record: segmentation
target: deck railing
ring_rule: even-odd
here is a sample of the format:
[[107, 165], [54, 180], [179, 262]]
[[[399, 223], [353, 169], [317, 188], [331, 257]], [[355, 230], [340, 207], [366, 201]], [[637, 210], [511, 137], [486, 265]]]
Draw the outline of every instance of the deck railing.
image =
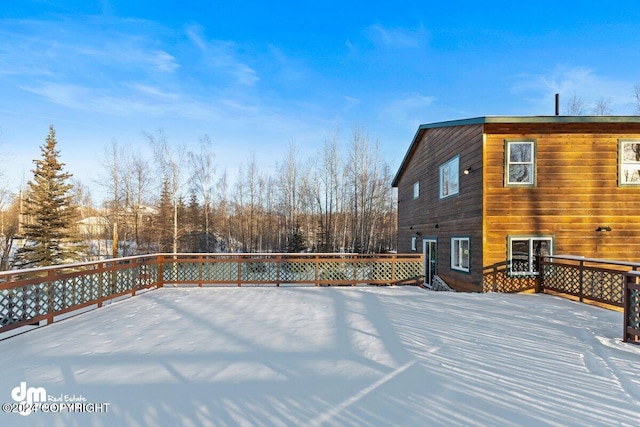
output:
[[534, 288], [536, 292], [551, 291], [574, 296], [581, 301], [588, 300], [624, 308], [624, 341], [640, 343], [640, 263], [589, 258], [568, 255], [546, 256], [537, 258], [537, 275], [524, 276], [510, 274], [508, 261], [495, 264], [484, 268], [483, 277], [483, 292], [520, 292]]
[[149, 289], [162, 287], [166, 284], [179, 285], [267, 285], [278, 286], [282, 284], [335, 285], [354, 285], [363, 283], [379, 285], [394, 284], [414, 279], [422, 274], [422, 254], [381, 254], [373, 255], [351, 254], [250, 254], [156, 254], [40, 268], [0, 272], [0, 333], [27, 325], [55, 322], [56, 318], [76, 310], [94, 306], [101, 307], [105, 302]]

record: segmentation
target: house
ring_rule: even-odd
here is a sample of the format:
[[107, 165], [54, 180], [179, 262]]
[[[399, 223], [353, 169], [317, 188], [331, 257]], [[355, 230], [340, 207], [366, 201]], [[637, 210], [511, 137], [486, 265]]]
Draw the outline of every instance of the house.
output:
[[491, 116], [420, 125], [392, 183], [398, 190], [398, 249], [399, 253], [414, 251], [424, 253], [425, 284], [430, 285], [435, 274], [455, 290], [487, 291], [486, 272], [504, 266], [504, 285], [508, 291], [511, 283], [535, 280], [537, 270], [535, 254], [563, 254], [628, 261], [640, 261], [640, 116], [556, 116], [520, 117]]

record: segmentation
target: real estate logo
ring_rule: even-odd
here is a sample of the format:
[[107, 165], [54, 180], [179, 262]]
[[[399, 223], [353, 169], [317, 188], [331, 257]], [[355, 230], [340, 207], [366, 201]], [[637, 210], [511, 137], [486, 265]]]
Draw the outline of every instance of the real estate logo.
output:
[[[26, 416], [30, 414], [34, 409], [36, 405], [35, 404], [47, 402], [47, 393], [44, 387], [27, 387], [26, 382], [21, 382], [20, 385], [12, 389], [11, 396], [14, 401], [18, 403], [17, 410], [21, 415]], [[3, 405], [3, 410], [5, 409]]]
[[10, 394], [14, 403], [2, 403], [2, 411], [6, 413], [17, 413], [23, 416], [27, 416], [34, 412], [44, 412], [57, 413], [61, 412], [78, 413], [107, 413], [111, 403], [87, 403], [87, 399], [83, 396], [61, 394], [58, 396], [49, 395], [44, 387], [28, 387], [24, 381], [12, 389]]

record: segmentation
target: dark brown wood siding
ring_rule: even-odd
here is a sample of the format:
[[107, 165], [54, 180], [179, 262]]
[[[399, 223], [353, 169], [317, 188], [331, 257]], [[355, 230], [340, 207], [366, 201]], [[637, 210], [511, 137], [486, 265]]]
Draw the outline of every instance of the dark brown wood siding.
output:
[[[631, 188], [618, 186], [618, 141], [622, 138], [640, 138], [640, 123], [575, 123], [529, 124], [485, 124], [486, 142], [484, 170], [485, 188], [484, 192], [485, 230], [484, 263], [488, 265], [505, 260], [507, 255], [507, 235], [554, 235], [555, 253], [631, 261], [640, 261], [640, 186]], [[536, 140], [536, 186], [531, 188], [508, 188], [504, 186], [505, 139], [530, 138]], [[598, 226], [611, 226], [611, 232], [596, 232]]]
[[[483, 258], [482, 253], [482, 191], [483, 139], [482, 124], [425, 129], [419, 136], [417, 147], [407, 162], [406, 168], [398, 180], [398, 252], [411, 252], [411, 238], [418, 231], [422, 238], [435, 238], [438, 243], [438, 275], [454, 288], [481, 291]], [[459, 194], [445, 199], [439, 198], [439, 169], [441, 164], [459, 155]], [[450, 267], [450, 250], [452, 237], [470, 237], [471, 265], [469, 273], [452, 271]], [[418, 180], [420, 184], [420, 197], [413, 199], [413, 186]], [[417, 251], [422, 251], [422, 240], [419, 239]], [[468, 175], [462, 174], [465, 168], [472, 168]]]

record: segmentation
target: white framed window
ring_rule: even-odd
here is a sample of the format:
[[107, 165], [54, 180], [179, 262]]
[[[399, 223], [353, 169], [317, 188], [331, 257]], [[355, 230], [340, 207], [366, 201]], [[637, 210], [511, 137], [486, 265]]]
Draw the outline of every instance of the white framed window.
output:
[[535, 186], [535, 140], [507, 140], [505, 143], [505, 157], [506, 161], [505, 170], [505, 186]]
[[639, 138], [634, 140], [619, 140], [619, 185], [640, 185], [640, 142]]
[[459, 155], [442, 164], [439, 169], [440, 177], [439, 184], [440, 182], [440, 198], [450, 197], [459, 193]]
[[467, 237], [452, 237], [451, 240], [451, 269], [460, 271], [469, 272], [470, 270], [470, 239]]
[[413, 184], [413, 198], [416, 199], [419, 197], [420, 191], [420, 183], [421, 182], [417, 181]]
[[509, 270], [510, 274], [515, 275], [535, 275], [539, 274], [538, 267], [536, 260], [537, 256], [553, 255], [553, 236], [508, 236], [508, 248]]
[[411, 249], [412, 251], [416, 251], [417, 249], [417, 236], [416, 238], [415, 236], [411, 238]]

